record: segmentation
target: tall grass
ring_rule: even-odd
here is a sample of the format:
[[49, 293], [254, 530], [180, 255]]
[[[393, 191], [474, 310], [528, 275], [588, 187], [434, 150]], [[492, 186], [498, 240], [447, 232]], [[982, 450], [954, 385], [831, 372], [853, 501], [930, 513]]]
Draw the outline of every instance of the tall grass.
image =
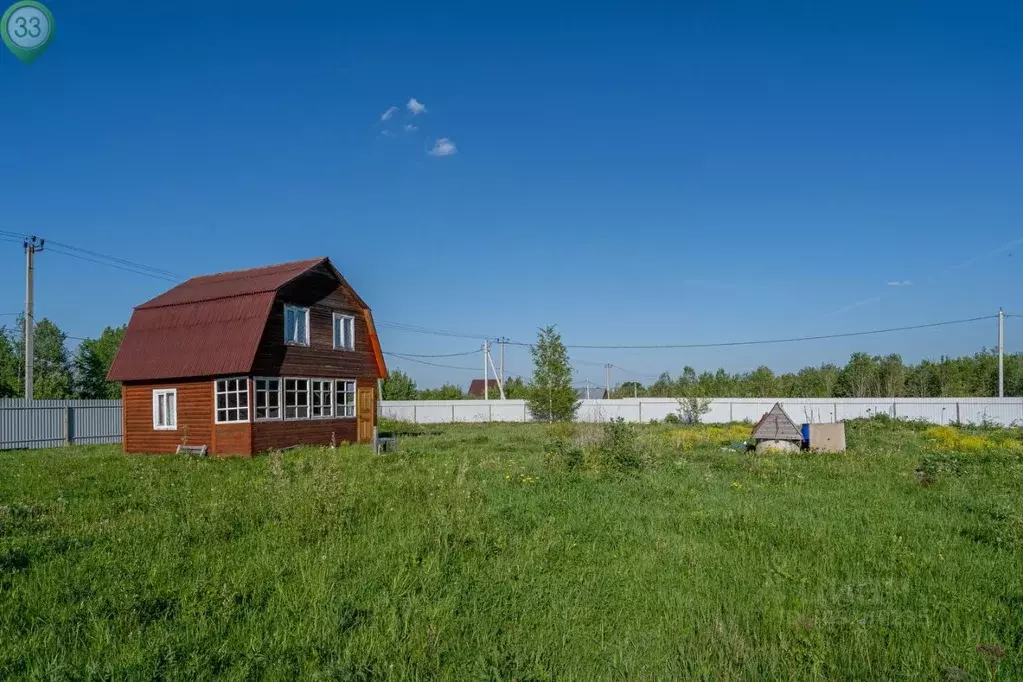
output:
[[[609, 445], [600, 435], [551, 433], [537, 425], [447, 427], [402, 439], [397, 453], [376, 457], [362, 446], [297, 451], [247, 461], [131, 456], [103, 447], [0, 454], [0, 678], [370, 678], [524, 679], [673, 678], [762, 679], [1020, 678], [1023, 674], [1023, 465], [1015, 445], [965, 452], [940, 449], [953, 439], [895, 423], [850, 424], [849, 454], [754, 457], [725, 448], [736, 433], [695, 426], [645, 426]], [[630, 454], [635, 444], [645, 464], [627, 476], [606, 476], [584, 453]], [[583, 452], [563, 461], [547, 452], [553, 437]]]

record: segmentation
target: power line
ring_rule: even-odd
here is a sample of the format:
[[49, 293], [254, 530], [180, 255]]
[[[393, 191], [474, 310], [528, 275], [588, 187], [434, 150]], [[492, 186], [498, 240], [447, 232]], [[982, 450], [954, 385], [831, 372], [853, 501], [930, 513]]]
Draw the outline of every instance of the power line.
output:
[[477, 368], [462, 367], [424, 361], [394, 353], [385, 352], [385, 354], [393, 356], [403, 360], [420, 364], [443, 368], [478, 372]]
[[481, 352], [481, 348], [470, 351], [458, 353], [442, 354], [421, 354], [401, 353], [390, 351], [383, 351], [386, 353], [407, 358], [440, 358], [459, 357], [463, 356], [474, 355]]
[[[54, 252], [122, 270], [179, 283], [183, 278], [178, 274], [162, 269], [68, 244], [52, 240], [46, 240], [48, 248], [57, 247]], [[0, 235], [14, 239], [4, 239], [4, 241], [24, 241], [30, 237], [7, 231], [0, 231]]]
[[617, 344], [601, 345], [579, 344], [566, 344], [565, 348], [586, 349], [683, 349], [758, 345], [843, 338], [921, 329], [996, 319], [998, 315], [990, 315], [977, 317], [924, 324], [854, 332], [773, 339], [706, 343], [674, 344]]
[[[108, 262], [88, 257], [80, 254], [58, 249], [52, 249], [52, 252], [66, 256], [98, 264], [131, 273], [145, 276], [170, 282], [177, 284], [179, 280], [144, 270], [139, 270]], [[50, 247], [49, 242], [46, 246]]]
[[145, 270], [168, 277], [174, 278], [180, 280], [185, 279], [177, 274], [169, 271], [138, 263], [122, 258], [112, 256], [51, 240], [47, 240], [47, 246], [57, 246], [63, 249], [74, 251], [100, 258], [105, 259], [128, 266]]
[[498, 335], [482, 334], [471, 334], [446, 330], [436, 329], [403, 323], [382, 320], [374, 322], [378, 326], [402, 331], [458, 338], [476, 339], [495, 338]]

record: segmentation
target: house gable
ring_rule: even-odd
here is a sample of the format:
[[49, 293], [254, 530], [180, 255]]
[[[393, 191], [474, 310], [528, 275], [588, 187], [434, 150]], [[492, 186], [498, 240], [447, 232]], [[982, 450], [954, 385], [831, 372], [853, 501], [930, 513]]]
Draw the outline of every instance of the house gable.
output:
[[[252, 374], [256, 376], [287, 376], [337, 378], [382, 377], [381, 370], [382, 359], [371, 318], [362, 300], [327, 261], [313, 268], [281, 287], [271, 305], [263, 333], [252, 364]], [[291, 345], [284, 342], [284, 311], [286, 304], [309, 309], [309, 334], [308, 345]], [[333, 320], [335, 312], [354, 317], [355, 350], [335, 349], [333, 343]]]

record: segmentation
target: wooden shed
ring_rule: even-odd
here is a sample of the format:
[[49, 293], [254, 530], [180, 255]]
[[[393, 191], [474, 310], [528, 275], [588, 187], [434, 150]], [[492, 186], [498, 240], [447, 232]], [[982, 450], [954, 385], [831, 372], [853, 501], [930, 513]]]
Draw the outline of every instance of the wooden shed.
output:
[[179, 445], [206, 445], [212, 455], [244, 455], [293, 445], [372, 441], [377, 411], [377, 380], [386, 376], [386, 368], [370, 309], [326, 257], [265, 267], [196, 277], [135, 308], [108, 378], [122, 383], [123, 418], [122, 429], [124, 452], [174, 453]]

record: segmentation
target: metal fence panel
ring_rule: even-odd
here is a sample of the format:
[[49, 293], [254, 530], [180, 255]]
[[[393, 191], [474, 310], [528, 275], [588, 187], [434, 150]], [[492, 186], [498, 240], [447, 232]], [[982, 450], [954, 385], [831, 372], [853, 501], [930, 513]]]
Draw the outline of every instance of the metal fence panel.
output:
[[46, 400], [0, 399], [0, 449], [17, 449], [58, 447], [69, 444], [121, 443], [121, 400]]
[[[990, 423], [1004, 426], [1023, 425], [1023, 398], [953, 398], [840, 399], [794, 398], [712, 399], [702, 421], [709, 423], [756, 421], [778, 401], [797, 423], [824, 423], [882, 414], [901, 419], [921, 420], [936, 424], [960, 422], [974, 424]], [[42, 400], [0, 399], [0, 449], [48, 448], [72, 444], [121, 443], [121, 400]], [[379, 405], [379, 416], [402, 421], [424, 423], [486, 422], [520, 422], [532, 419], [524, 400], [451, 400], [447, 401], [382, 401]], [[633, 422], [660, 421], [670, 414], [679, 414], [679, 402], [665, 398], [640, 398], [634, 399], [581, 401], [577, 421], [597, 422], [618, 418]]]
[[[778, 401], [796, 423], [832, 423], [843, 420], [884, 415], [900, 419], [921, 420], [936, 424], [963, 423], [980, 424], [986, 422], [1004, 426], [1023, 425], [1023, 398], [733, 398], [711, 399], [708, 412], [700, 417], [704, 423], [756, 422]], [[524, 400], [450, 400], [446, 401], [382, 401], [379, 406], [380, 417], [419, 423], [439, 423], [531, 420]], [[662, 420], [670, 414], [679, 415], [680, 406], [677, 400], [662, 398], [641, 398], [608, 400], [581, 400], [576, 421], [599, 422], [619, 418], [632, 422], [648, 422], [653, 419]]]

